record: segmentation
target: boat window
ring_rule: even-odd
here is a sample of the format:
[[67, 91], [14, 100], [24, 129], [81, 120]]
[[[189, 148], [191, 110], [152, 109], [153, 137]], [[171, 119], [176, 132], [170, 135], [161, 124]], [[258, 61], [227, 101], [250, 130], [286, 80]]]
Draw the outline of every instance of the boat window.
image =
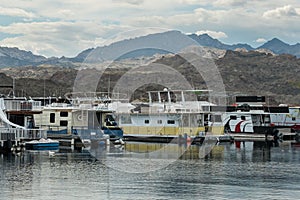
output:
[[162, 124], [162, 120], [157, 120], [157, 124]]
[[68, 121], [65, 120], [61, 120], [60, 122], [60, 126], [68, 126]]
[[68, 117], [68, 112], [60, 112], [60, 117]]
[[189, 125], [190, 120], [189, 119], [189, 115], [185, 114], [182, 116], [182, 120], [180, 120], [182, 124], [181, 125], [181, 126], [188, 127]]
[[294, 117], [292, 117], [292, 121], [295, 121], [297, 119]]
[[241, 120], [246, 120], [246, 116], [241, 116]]
[[111, 115], [106, 115], [105, 122], [106, 122], [106, 126], [116, 126], [117, 124], [113, 116]]
[[270, 116], [269, 115], [265, 115], [264, 120], [265, 123], [270, 123]]
[[[194, 127], [198, 127], [199, 123], [198, 124], [198, 119], [201, 118], [199, 115], [193, 114], [188, 115], [190, 116], [190, 119], [189, 126]], [[174, 123], [175, 125], [175, 122]]]
[[106, 115], [106, 119], [110, 121], [115, 121], [114, 117], [111, 115]]
[[121, 115], [121, 123], [124, 124], [131, 124], [132, 123], [131, 118], [131, 116], [129, 115]]
[[175, 120], [167, 120], [167, 124], [175, 124]]
[[50, 113], [50, 123], [55, 123], [55, 113]]
[[237, 116], [233, 115], [231, 115], [230, 118], [232, 120], [236, 120], [237, 118]]
[[149, 120], [145, 120], [145, 122], [144, 120], [145, 124], [149, 124]]
[[221, 115], [212, 115], [211, 117], [211, 121], [214, 122], [222, 122], [222, 120]]

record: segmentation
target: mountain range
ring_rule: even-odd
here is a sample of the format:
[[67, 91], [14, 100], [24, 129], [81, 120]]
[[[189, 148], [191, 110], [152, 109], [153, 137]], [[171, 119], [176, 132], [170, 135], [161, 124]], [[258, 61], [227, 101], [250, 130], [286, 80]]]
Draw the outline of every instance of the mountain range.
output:
[[[29, 66], [38, 66], [44, 64], [72, 67], [77, 65], [75, 64], [84, 62], [89, 54], [96, 51], [105, 58], [114, 60], [119, 59], [134, 58], [143, 56], [147, 57], [156, 54], [166, 54], [176, 50], [178, 44], [172, 44], [177, 40], [186, 40], [186, 38], [182, 38], [182, 34], [177, 31], [168, 31], [170, 32], [158, 33], [126, 40], [118, 41], [107, 46], [85, 49], [76, 56], [72, 58], [68, 58], [63, 56], [59, 58], [55, 57], [46, 58], [46, 57], [40, 55], [36, 55], [29, 51], [21, 50], [17, 48], [0, 47], [0, 68], [8, 67]], [[207, 34], [198, 35], [194, 34], [191, 34], [187, 36], [193, 41], [205, 47], [209, 47], [224, 50], [228, 50], [243, 49], [249, 51], [263, 49], [268, 50], [276, 54], [290, 54], [299, 58], [300, 58], [300, 44], [290, 45], [276, 38], [273, 39], [265, 43], [261, 46], [257, 48], [254, 48], [247, 44], [235, 44], [231, 45], [222, 43], [218, 40], [211, 37]], [[148, 44], [154, 43], [152, 48], [139, 49], [124, 53], [121, 49], [127, 48], [135, 49], [135, 47], [142, 47], [145, 42]], [[166, 45], [168, 50], [160, 49], [155, 48], [155, 44], [163, 45]]]

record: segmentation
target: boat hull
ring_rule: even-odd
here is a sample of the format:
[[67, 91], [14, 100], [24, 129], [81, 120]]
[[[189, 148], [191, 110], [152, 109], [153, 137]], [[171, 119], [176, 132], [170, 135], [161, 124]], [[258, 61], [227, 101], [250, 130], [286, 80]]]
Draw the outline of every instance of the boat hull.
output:
[[25, 148], [28, 150], [58, 150], [59, 148], [59, 142], [51, 142], [43, 143], [35, 142], [37, 143], [32, 143], [28, 142], [30, 143], [25, 143]]

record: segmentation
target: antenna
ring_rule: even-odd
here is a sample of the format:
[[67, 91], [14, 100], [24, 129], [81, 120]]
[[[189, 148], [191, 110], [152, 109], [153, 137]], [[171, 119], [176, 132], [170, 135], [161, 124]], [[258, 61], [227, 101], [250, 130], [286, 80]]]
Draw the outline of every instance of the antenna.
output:
[[13, 78], [13, 98], [15, 98], [15, 78]]
[[46, 99], [45, 101], [45, 78], [44, 79], [44, 86], [43, 91], [44, 89], [43, 94], [44, 92], [43, 96], [44, 94], [44, 107], [46, 103], [45, 104]]
[[108, 97], [110, 97], [110, 73], [109, 75], [108, 79], [109, 77], [108, 82]]

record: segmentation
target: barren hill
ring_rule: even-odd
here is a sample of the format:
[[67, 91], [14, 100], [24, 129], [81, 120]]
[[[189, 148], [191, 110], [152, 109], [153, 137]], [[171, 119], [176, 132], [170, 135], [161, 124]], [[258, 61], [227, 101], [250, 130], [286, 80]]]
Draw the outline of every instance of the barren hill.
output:
[[[227, 51], [223, 58], [214, 58], [222, 77], [227, 93], [232, 94], [265, 95], [277, 100], [278, 103], [300, 104], [300, 59], [294, 56], [285, 54], [281, 55], [273, 55], [269, 53], [251, 51], [247, 52], [235, 51]], [[17, 94], [23, 94], [29, 96], [48, 96], [52, 95], [61, 96], [68, 92], [72, 91], [74, 81], [79, 69], [68, 68], [64, 67], [55, 67], [47, 66], [47, 70], [37, 67], [29, 67], [32, 74], [36, 73], [35, 77], [21, 77], [24, 72], [9, 70], [2, 70], [0, 76], [0, 83], [3, 85], [12, 84], [12, 77], [18, 77], [15, 79], [16, 85], [15, 89]], [[176, 55], [163, 56], [154, 62], [166, 65], [179, 72], [194, 86], [198, 88], [207, 88], [200, 74], [194, 70], [192, 66], [180, 56]], [[141, 68], [128, 68], [128, 65], [124, 67], [120, 64], [116, 67], [112, 67], [105, 71], [98, 85], [98, 89], [102, 91], [108, 91], [108, 84], [110, 87], [111, 92], [120, 78], [131, 72], [137, 75], [147, 73]], [[142, 98], [142, 93], [146, 86], [142, 89], [138, 88], [133, 98]], [[148, 87], [148, 89], [162, 89], [159, 79], [156, 84]], [[148, 64], [148, 75], [157, 73], [157, 71], [151, 69], [152, 65]], [[8, 93], [8, 89], [2, 88], [0, 93]], [[88, 68], [84, 69], [89, 73], [96, 69]]]

